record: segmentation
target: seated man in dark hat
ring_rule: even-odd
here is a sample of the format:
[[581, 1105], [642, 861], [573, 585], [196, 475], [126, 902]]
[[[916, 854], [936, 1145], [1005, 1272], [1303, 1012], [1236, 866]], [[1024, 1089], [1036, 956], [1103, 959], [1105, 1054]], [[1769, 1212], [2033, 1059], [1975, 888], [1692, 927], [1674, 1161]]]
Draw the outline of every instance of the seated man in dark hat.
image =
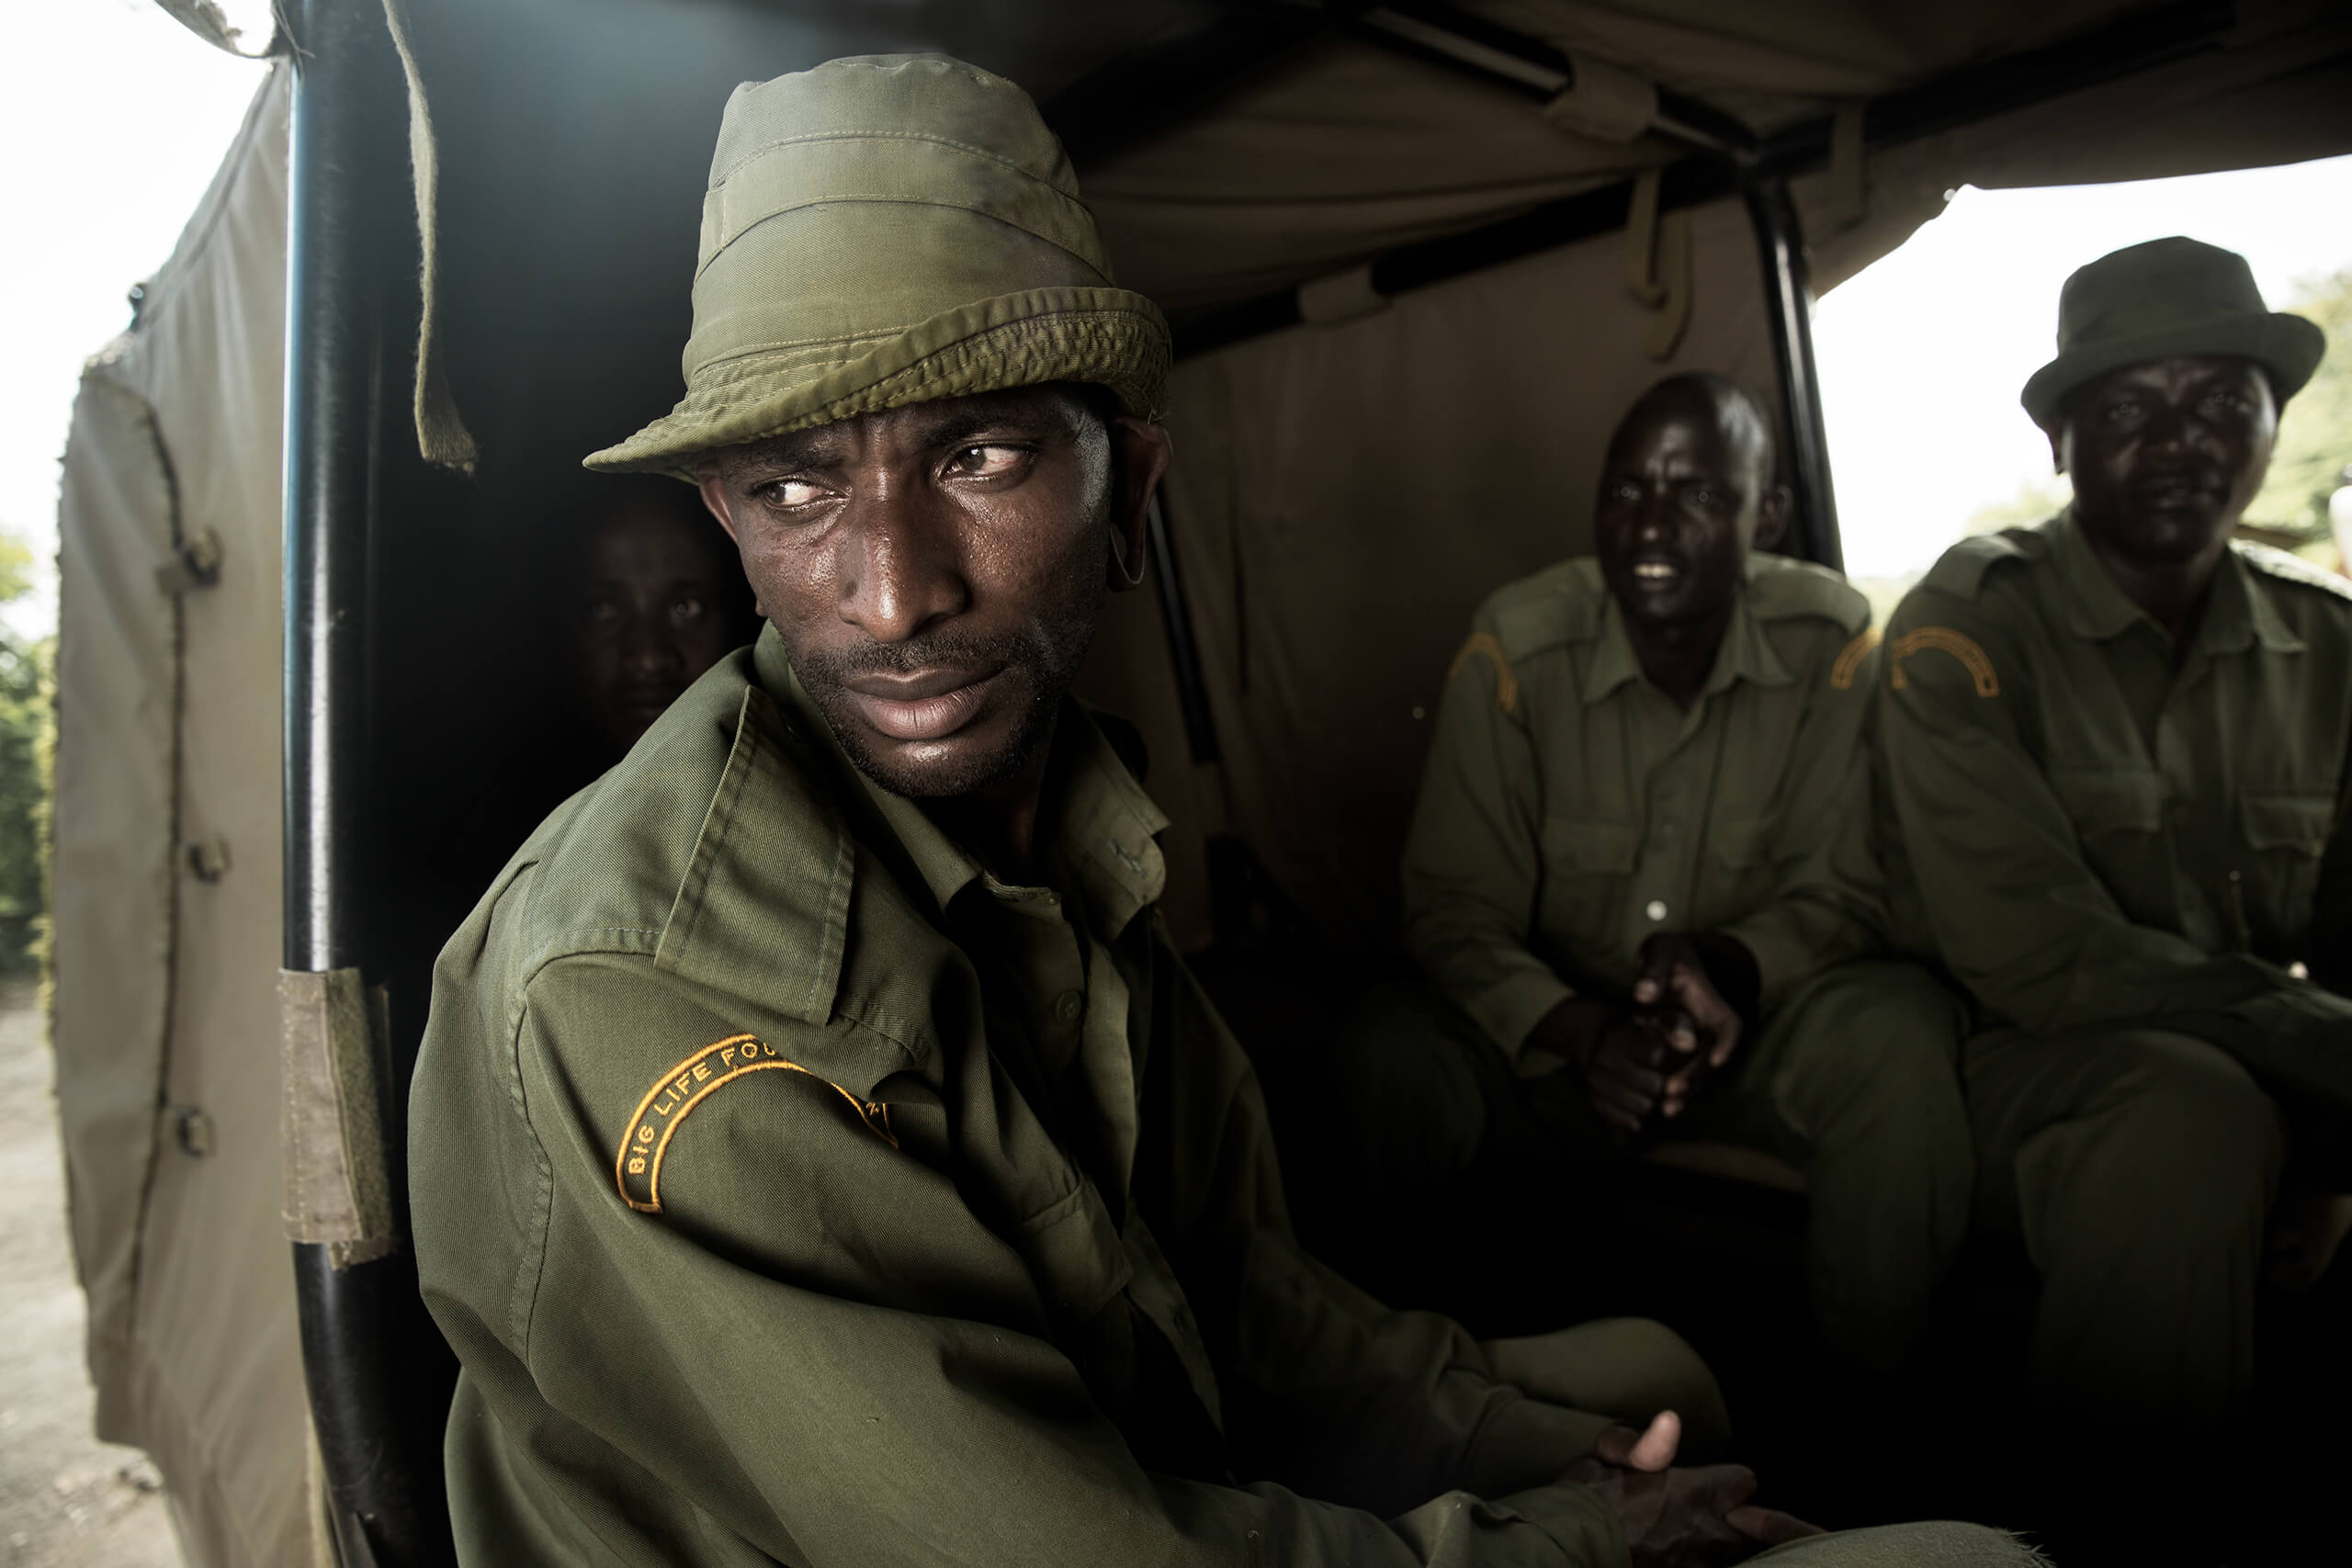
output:
[[2267, 311], [2242, 257], [2175, 237], [2115, 252], [2074, 274], [2060, 298], [2057, 357], [2030, 378], [2021, 400], [2075, 487], [2072, 505], [2043, 524], [1963, 541], [1947, 553], [1895, 613], [1882, 650], [1883, 773], [1917, 892], [1905, 921], [1976, 998], [1984, 1028], [1965, 1043], [1962, 1064], [1978, 1156], [1980, 1220], [2021, 1235], [2042, 1280], [2031, 1355], [2044, 1435], [2064, 1438], [2074, 1461], [2136, 1466], [2156, 1454], [2205, 1455], [2247, 1410], [2266, 1220], [2286, 1161], [2338, 1184], [2352, 1094], [2352, 586], [2278, 552], [2232, 541], [2233, 527], [2263, 481], [2281, 404], [2312, 375], [2325, 339], [2310, 321]]
[[[1747, 1507], [1744, 1471], [1669, 1468], [1678, 1421], [1618, 1430], [1609, 1416], [1720, 1419], [1705, 1369], [1656, 1325], [1624, 1323], [1485, 1347], [1444, 1319], [1386, 1311], [1303, 1255], [1293, 1239], [1255, 1079], [1158, 919], [1163, 819], [1068, 691], [1109, 588], [1134, 586], [1148, 502], [1165, 465], [1166, 326], [1148, 300], [1116, 288], [1061, 150], [1012, 84], [938, 56], [851, 59], [738, 90], [726, 107], [701, 231], [684, 400], [594, 465], [693, 481], [734, 537], [771, 626], [673, 705], [619, 765], [544, 823], [444, 952], [410, 1109], [415, 1246], [425, 1299], [463, 1364], [447, 1440], [452, 1517], [468, 1563], [1549, 1563], [1728, 1562], [1805, 1527]], [[1792, 1563], [2024, 1560], [2007, 1539], [1962, 1526], [1794, 1540]]]
[[[1973, 1170], [1952, 1057], [1963, 1018], [1959, 1000], [1919, 966], [1880, 960], [1880, 884], [1868, 828], [1867, 687], [1855, 685], [1870, 613], [1863, 596], [1828, 570], [1768, 553], [1787, 521], [1791, 494], [1773, 481], [1773, 444], [1760, 410], [1722, 377], [1684, 374], [1655, 385], [1624, 414], [1605, 455], [1594, 517], [1595, 557], [1566, 561], [1499, 591], [1482, 606], [1449, 675], [1402, 866], [1406, 942], [1446, 1001], [1435, 1019], [1374, 1025], [1340, 1097], [1355, 1101], [1369, 1183], [1431, 1244], [1501, 1231], [1597, 1257], [1594, 1216], [1611, 1187], [1603, 1168], [1655, 1137], [1693, 1134], [1778, 1156], [1807, 1179], [1811, 1293], [1821, 1342], [1872, 1375], [1901, 1371], [1924, 1338], [1935, 1293], [1965, 1232]], [[1471, 1243], [1466, 1252], [1516, 1259], [1525, 1249]]]

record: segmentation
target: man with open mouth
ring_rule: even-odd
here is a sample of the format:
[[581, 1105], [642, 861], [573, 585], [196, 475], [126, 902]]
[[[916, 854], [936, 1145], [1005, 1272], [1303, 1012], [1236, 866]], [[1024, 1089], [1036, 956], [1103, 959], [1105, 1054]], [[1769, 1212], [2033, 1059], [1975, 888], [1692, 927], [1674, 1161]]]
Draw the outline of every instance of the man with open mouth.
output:
[[[1480, 610], [1448, 677], [1403, 865], [1405, 939], [1444, 1002], [1423, 1018], [1373, 1029], [1356, 1098], [1365, 1125], [1421, 1127], [1414, 1158], [1385, 1154], [1375, 1179], [1431, 1235], [1547, 1236], [1571, 1250], [1598, 1246], [1612, 1161], [1658, 1140], [1727, 1142], [1792, 1166], [1809, 1189], [1809, 1288], [1820, 1340], [1871, 1391], [1905, 1369], [1921, 1347], [1937, 1292], [1964, 1235], [1972, 1173], [1966, 1122], [1951, 1062], [1962, 1018], [1957, 998], [1917, 964], [1881, 960], [1880, 883], [1869, 834], [1865, 599], [1830, 571], [1769, 553], [1789, 518], [1790, 492], [1773, 482], [1773, 445], [1761, 412], [1737, 386], [1714, 375], [1678, 375], [1653, 387], [1627, 412], [1606, 450], [1594, 514], [1594, 551], [1499, 590]], [[1510, 1260], [1526, 1248], [1476, 1241], [1466, 1250]]]
[[[2077, 1478], [2100, 1473], [2135, 1501], [2106, 1510], [2164, 1536], [2191, 1503], [2222, 1507], [2209, 1465], [2247, 1416], [2267, 1220], [2280, 1179], [2332, 1194], [2352, 1186], [2352, 842], [2346, 807], [2352, 785], [2352, 586], [2287, 554], [2233, 541], [2233, 530], [2264, 480], [2281, 404], [2312, 377], [2327, 342], [2313, 322], [2267, 309], [2243, 257], [2177, 236], [2120, 250], [2074, 273], [2060, 296], [2057, 356], [2028, 380], [2021, 399], [2074, 487], [2074, 502], [2052, 520], [1955, 545], [1895, 612], [1884, 645], [1883, 765], [1918, 897], [1901, 898], [1917, 947], [1939, 954], [1980, 1008], [1962, 1064], [1979, 1156], [1979, 1220], [2024, 1237], [2042, 1281], [2032, 1348], [2039, 1433]], [[2314, 1272], [2340, 1231], [2301, 1227]], [[2271, 1436], [2243, 1456], [2264, 1477], [2282, 1442]]]
[[771, 626], [680, 697], [619, 765], [545, 823], [443, 953], [410, 1111], [414, 1235], [424, 1297], [463, 1363], [446, 1449], [452, 1517], [466, 1563], [1608, 1564], [1731, 1561], [1789, 1540], [1804, 1563], [2021, 1558], [2004, 1538], [1956, 1526], [1852, 1541], [1747, 1505], [1754, 1479], [1735, 1466], [1674, 1467], [1678, 1438], [1723, 1426], [1718, 1392], [1690, 1349], [1657, 1325], [1627, 1321], [1487, 1346], [1440, 1317], [1389, 1312], [1298, 1250], [1251, 1069], [1174, 952], [1158, 916], [1163, 819], [1095, 721], [1066, 694], [1108, 590], [1136, 584], [1147, 507], [1170, 450], [1159, 423], [1169, 342], [1158, 310], [1115, 285], [1061, 150], [1012, 84], [944, 57], [847, 59], [737, 91], [725, 109], [704, 216], [683, 401], [593, 464], [694, 483], [734, 539]]

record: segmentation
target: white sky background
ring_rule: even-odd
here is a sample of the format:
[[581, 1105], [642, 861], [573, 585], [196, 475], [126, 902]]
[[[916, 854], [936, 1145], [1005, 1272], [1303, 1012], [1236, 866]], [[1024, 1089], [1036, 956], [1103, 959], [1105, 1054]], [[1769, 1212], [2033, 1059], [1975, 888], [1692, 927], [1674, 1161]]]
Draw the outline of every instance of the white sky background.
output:
[[[1848, 567], [1858, 577], [1901, 577], [1925, 569], [1974, 513], [2048, 472], [2047, 447], [2016, 402], [2023, 380], [2050, 355], [2059, 287], [2073, 268], [2122, 244], [2182, 232], [2246, 253], [2266, 295], [2278, 304], [2296, 280], [2352, 264], [2352, 156], [2287, 167], [2128, 185], [1996, 192], [1966, 189], [1903, 248], [1822, 299], [1815, 331]], [[44, 0], [11, 7], [8, 45], [0, 54], [0, 199], [15, 240], [0, 254], [0, 525], [31, 544], [43, 576], [35, 598], [5, 613], [19, 632], [52, 626], [57, 468], [82, 362], [129, 324], [126, 290], [163, 265], [232, 140], [264, 68], [212, 50], [147, 0]], [[266, 6], [234, 0], [229, 15], [266, 36]]]
[[[31, 544], [41, 576], [36, 600], [12, 607], [6, 617], [19, 632], [39, 633], [54, 623], [53, 564], [59, 468], [82, 363], [129, 325], [128, 289], [164, 264], [232, 141], [266, 68], [212, 49], [149, 0], [19, 0], [7, 6], [7, 41], [0, 50], [0, 210], [7, 214], [8, 243], [0, 248], [0, 527]], [[263, 7], [239, 5], [229, 10], [239, 20]]]
[[1853, 577], [1900, 577], [1925, 570], [1978, 510], [2012, 499], [2025, 483], [2051, 473], [2049, 446], [2017, 401], [2027, 378], [2053, 356], [2058, 293], [2070, 272], [2109, 251], [2150, 239], [2181, 233], [2244, 253], [2267, 301], [2280, 309], [2296, 281], [2352, 265], [2352, 156], [2292, 165], [2128, 184], [1987, 192], [1968, 186], [1900, 249], [1823, 298], [1815, 311], [1815, 341], [1847, 569]]

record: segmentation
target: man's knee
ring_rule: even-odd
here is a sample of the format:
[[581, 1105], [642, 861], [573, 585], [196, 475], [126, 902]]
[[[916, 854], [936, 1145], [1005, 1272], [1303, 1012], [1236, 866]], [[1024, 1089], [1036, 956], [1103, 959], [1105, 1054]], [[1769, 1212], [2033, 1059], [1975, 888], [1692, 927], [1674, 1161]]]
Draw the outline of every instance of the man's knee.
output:
[[1914, 1142], [1925, 1122], [1942, 1123], [1954, 1132], [1966, 1124], [1957, 1064], [1965, 1015], [1956, 996], [1919, 966], [1891, 961], [1841, 965], [1792, 1001], [1796, 1011], [1781, 1025], [1791, 1032], [1775, 1067], [1773, 1093], [1789, 1116], [1819, 1138], [1837, 1122]]
[[1978, 1525], [1950, 1521], [1934, 1521], [1849, 1530], [1794, 1541], [1748, 1560], [1754, 1563], [1773, 1563], [1778, 1568], [2030, 1568], [2048, 1562], [2038, 1551], [2007, 1531]]
[[2237, 1061], [2207, 1042], [2169, 1032], [2143, 1031], [2118, 1037], [2109, 1047], [2115, 1065], [2087, 1107], [2082, 1157], [2121, 1160], [2148, 1194], [2222, 1190], [2267, 1197], [2276, 1182], [2284, 1154], [2283, 1126], [2276, 1104]]
[[1496, 1377], [1538, 1398], [1639, 1426], [1669, 1409], [1682, 1419], [1684, 1456], [1704, 1456], [1723, 1452], [1730, 1438], [1730, 1420], [1719, 1383], [1698, 1352], [1666, 1325], [1642, 1317], [1600, 1319], [1548, 1334], [1486, 1342]]

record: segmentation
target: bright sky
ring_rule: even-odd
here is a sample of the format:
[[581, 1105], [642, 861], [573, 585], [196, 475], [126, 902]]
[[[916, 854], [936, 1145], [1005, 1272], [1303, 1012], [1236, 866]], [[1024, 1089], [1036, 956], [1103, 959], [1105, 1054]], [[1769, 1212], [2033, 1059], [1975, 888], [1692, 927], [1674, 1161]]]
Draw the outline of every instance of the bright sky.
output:
[[[21, 632], [39, 632], [52, 624], [58, 468], [83, 362], [129, 325], [128, 289], [164, 263], [232, 138], [266, 68], [211, 49], [149, 0], [45, 0], [9, 6], [7, 39], [0, 59], [0, 209], [8, 214], [11, 242], [0, 250], [0, 299], [7, 302], [0, 346], [0, 527], [32, 545], [42, 576], [37, 603], [18, 605], [6, 618]], [[233, 5], [232, 17], [257, 7]]]
[[2352, 265], [2352, 156], [2285, 166], [2129, 184], [1988, 192], [1968, 186], [1901, 248], [1821, 299], [1815, 316], [1815, 337], [1847, 569], [1855, 577], [1899, 577], [1926, 569], [1977, 511], [2007, 500], [2051, 470], [2048, 445], [2017, 402], [2025, 379], [2052, 356], [2058, 295], [2074, 269], [2118, 247], [2181, 233], [2244, 253], [2267, 301], [2280, 308], [2297, 281]]
[[[1925, 569], [1978, 509], [2007, 500], [2049, 468], [2046, 446], [2015, 400], [2024, 379], [2050, 355], [2059, 286], [2073, 268], [2121, 244], [2187, 232], [2245, 253], [2267, 296], [2280, 303], [2297, 280], [2352, 264], [2352, 156], [2287, 167], [2128, 185], [1996, 192], [1966, 189], [1905, 246], [1821, 301], [1816, 333], [1848, 565], [1857, 577], [1898, 577]], [[52, 624], [57, 470], [82, 362], [129, 324], [126, 290], [164, 262], [233, 135], [264, 68], [209, 49], [148, 0], [55, 0], [13, 9], [0, 74], [0, 199], [19, 242], [0, 250], [0, 299], [9, 302], [0, 362], [0, 526], [30, 542], [44, 573], [39, 594], [6, 616], [22, 632]], [[229, 15], [266, 33], [266, 5], [234, 0]]]

